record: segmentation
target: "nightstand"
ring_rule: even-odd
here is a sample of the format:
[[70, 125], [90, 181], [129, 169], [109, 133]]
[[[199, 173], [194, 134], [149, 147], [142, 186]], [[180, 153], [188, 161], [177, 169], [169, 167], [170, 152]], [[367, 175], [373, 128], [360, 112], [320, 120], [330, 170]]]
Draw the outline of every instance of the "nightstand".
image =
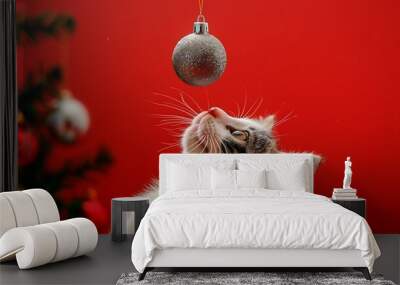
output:
[[131, 240], [133, 237], [137, 229], [149, 206], [149, 199], [144, 197], [140, 197], [129, 197], [113, 198], [112, 201], [111, 217], [112, 221], [112, 241], [118, 241]]
[[366, 200], [363, 198], [359, 198], [355, 199], [341, 200], [336, 199], [332, 199], [332, 203], [333, 202], [340, 205], [345, 208], [354, 212], [358, 214], [364, 218], [366, 218]]

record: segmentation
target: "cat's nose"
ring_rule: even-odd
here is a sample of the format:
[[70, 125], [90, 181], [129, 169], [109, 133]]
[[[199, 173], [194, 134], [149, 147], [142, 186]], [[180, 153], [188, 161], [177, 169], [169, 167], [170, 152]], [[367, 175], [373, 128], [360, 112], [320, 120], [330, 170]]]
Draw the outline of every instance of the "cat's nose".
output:
[[211, 107], [208, 111], [209, 114], [215, 118], [219, 118], [217, 117], [221, 116], [222, 111], [223, 112], [220, 108], [216, 107]]
[[209, 109], [208, 112], [211, 116], [216, 117], [217, 113], [217, 108], [215, 107], [213, 107]]
[[217, 118], [221, 120], [228, 119], [229, 117], [229, 116], [225, 111], [220, 108], [216, 107], [211, 107], [208, 111], [208, 113], [212, 116], [217, 119]]

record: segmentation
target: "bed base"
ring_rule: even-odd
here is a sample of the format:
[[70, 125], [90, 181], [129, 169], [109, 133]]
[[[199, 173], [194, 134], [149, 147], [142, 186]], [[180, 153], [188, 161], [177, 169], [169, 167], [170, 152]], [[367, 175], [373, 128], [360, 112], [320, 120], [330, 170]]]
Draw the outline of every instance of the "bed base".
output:
[[226, 268], [220, 267], [185, 267], [179, 268], [157, 267], [146, 267], [143, 272], [139, 274], [138, 281], [142, 281], [145, 277], [147, 272], [155, 270], [158, 271], [172, 272], [170, 271], [179, 272], [188, 272], [186, 271], [195, 272], [342, 272], [340, 271], [346, 272], [352, 269], [356, 271], [360, 271], [363, 275], [366, 280], [372, 280], [371, 276], [367, 267], [347, 267], [329, 268], [325, 267], [321, 268], [316, 267], [312, 268], [291, 267], [283, 268], [285, 267], [280, 267], [258, 268], [260, 267], [252, 268], [236, 268], [230, 267]]
[[169, 248], [165, 249], [155, 249], [152, 260], [148, 263], [143, 273], [139, 275], [139, 280], [143, 280], [147, 272], [151, 270], [202, 271], [209, 272], [221, 270], [238, 272], [249, 271], [310, 271], [315, 272], [322, 271], [348, 271], [351, 269], [361, 271], [366, 279], [371, 280], [371, 277], [359, 250], [341, 249], [343, 250], [323, 249], [265, 249], [243, 248], [207, 248], [203, 249], [195, 248]]

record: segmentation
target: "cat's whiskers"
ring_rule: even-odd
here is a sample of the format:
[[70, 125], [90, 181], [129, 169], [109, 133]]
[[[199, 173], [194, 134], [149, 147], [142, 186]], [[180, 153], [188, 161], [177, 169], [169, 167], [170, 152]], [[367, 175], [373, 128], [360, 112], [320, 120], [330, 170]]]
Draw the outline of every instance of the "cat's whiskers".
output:
[[153, 114], [150, 116], [158, 118], [178, 118], [186, 120], [191, 120], [191, 117], [183, 116], [184, 115], [179, 115], [163, 114]]
[[163, 130], [165, 130], [167, 134], [175, 138], [180, 138], [181, 136], [182, 129], [169, 129], [163, 128]]
[[151, 116], [156, 117], [161, 119], [159, 124], [156, 126], [175, 125], [177, 124], [182, 125], [190, 125], [192, 121], [189, 117], [177, 115], [159, 114], [154, 114]]
[[180, 122], [182, 123], [189, 124], [192, 122], [189, 120], [187, 120], [179, 118], [169, 118], [167, 119], [163, 119], [159, 121], [162, 123], [172, 122], [175, 123]]
[[206, 138], [203, 136], [202, 138], [189, 145], [188, 148], [193, 150], [196, 149], [201, 146], [204, 142]]
[[216, 139], [218, 137], [214, 134], [210, 135], [211, 148], [211, 152], [216, 153], [220, 152], [220, 147]]
[[244, 118], [244, 113], [246, 109], [247, 103], [247, 90], [245, 93], [244, 104], [243, 109], [238, 115], [238, 117], [242, 118], [243, 116]]
[[209, 140], [210, 144], [209, 149], [209, 153], [214, 153], [214, 146], [213, 137], [211, 136], [209, 136]]
[[252, 109], [256, 104], [258, 101], [257, 99], [252, 105], [250, 105], [249, 109], [245, 112], [243, 113], [241, 117], [246, 117], [248, 113], [250, 113]]
[[216, 138], [218, 139], [220, 143], [223, 147], [225, 151], [225, 153], [228, 153], [228, 149], [225, 143], [222, 138], [218, 137]]
[[236, 105], [236, 112], [235, 116], [237, 117], [241, 117], [240, 116], [241, 111], [238, 103], [236, 102], [235, 101]]
[[216, 152], [220, 153], [221, 151], [221, 146], [219, 142], [218, 141], [218, 137], [216, 136], [214, 136], [214, 140], [216, 147]]
[[186, 125], [190, 124], [190, 122], [179, 120], [161, 120], [159, 124], [159, 125], [163, 125], [176, 124]]
[[175, 110], [193, 117], [197, 115], [197, 113], [194, 113], [190, 111], [184, 110], [186, 109], [181, 108], [181, 106], [165, 103], [161, 103], [153, 102], [154, 105], [157, 105], [163, 107], [169, 108]]
[[214, 153], [218, 153], [218, 142], [217, 144], [215, 136], [212, 136], [211, 138], [213, 147], [213, 151]]
[[250, 108], [249, 110], [246, 114], [245, 117], [249, 117], [249, 118], [253, 117], [258, 110], [262, 104], [263, 103], [263, 99], [262, 97], [260, 98], [258, 103], [254, 109], [250, 114], [250, 110], [251, 110]]
[[181, 94], [189, 98], [195, 105], [198, 109], [200, 113], [202, 110], [202, 109], [199, 105], [197, 101], [195, 101], [193, 97], [184, 91], [180, 89], [175, 87], [172, 87], [170, 88], [179, 92], [179, 94]]
[[206, 140], [204, 146], [201, 152], [199, 153], [204, 153], [204, 151], [207, 147], [209, 143], [208, 135], [205, 136]]
[[168, 133], [175, 138], [181, 138], [182, 136], [182, 134], [180, 133]]
[[178, 103], [178, 105], [174, 105], [170, 102], [169, 104], [173, 106], [186, 108], [185, 109], [185, 110], [195, 116], [196, 115], [199, 113], [196, 111], [186, 102], [181, 93], [180, 96], [181, 100], [178, 100], [178, 99], [166, 94], [158, 92], [154, 92], [153, 94], [161, 96], [166, 98], [172, 101], [173, 102]]
[[169, 128], [170, 127], [166, 128], [168, 127], [164, 127], [161, 129], [172, 131], [178, 131], [182, 132], [184, 129], [183, 127]]
[[177, 116], [171, 115], [172, 116], [158, 117], [160, 118], [160, 122], [184, 122], [185, 124], [189, 124], [193, 121], [192, 120], [186, 117], [181, 116]]
[[[197, 112], [188, 104], [184, 98], [184, 97], [181, 93], [180, 96], [182, 102], [186, 107], [194, 112], [194, 113], [198, 114], [200, 112]], [[201, 113], [201, 110], [200, 111]]]
[[229, 153], [229, 149], [226, 144], [224, 140], [221, 138], [220, 139], [221, 143], [225, 150], [225, 153]]
[[[210, 150], [209, 152], [213, 153], [213, 149], [215, 145], [214, 138], [215, 134], [214, 133], [214, 129], [211, 125], [213, 124], [211, 123], [207, 123], [207, 133], [210, 143]], [[217, 152], [217, 149], [214, 151]]]
[[156, 125], [156, 126], [160, 127], [165, 126], [186, 126], [188, 123], [176, 121], [177, 122], [169, 121], [167, 122], [162, 122]]
[[[169, 143], [163, 142], [165, 143], [161, 143], [168, 146], [164, 147], [158, 151], [160, 152], [166, 149], [169, 149], [177, 146], [181, 146], [181, 144], [179, 143]], [[189, 148], [193, 148], [197, 147], [196, 148], [201, 145], [205, 138], [203, 136], [199, 141], [195, 141], [195, 142], [189, 145]], [[181, 136], [180, 134], [179, 136]]]
[[167, 146], [160, 149], [159, 150], [158, 152], [160, 153], [165, 150], [168, 149], [173, 148], [177, 146], [181, 146], [180, 145], [179, 143], [175, 144], [170, 144]]
[[225, 151], [225, 153], [228, 153], [228, 149], [224, 141], [222, 139], [220, 140], [223, 147]]
[[296, 115], [293, 115], [294, 112], [292, 111], [290, 112], [281, 119], [275, 122], [272, 127], [274, 128], [294, 118], [296, 118]]

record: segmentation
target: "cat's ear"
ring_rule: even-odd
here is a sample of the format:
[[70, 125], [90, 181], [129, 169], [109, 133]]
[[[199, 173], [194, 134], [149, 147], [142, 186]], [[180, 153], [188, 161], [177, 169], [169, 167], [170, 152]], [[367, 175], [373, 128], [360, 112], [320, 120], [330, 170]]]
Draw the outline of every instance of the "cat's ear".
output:
[[267, 128], [272, 128], [274, 126], [275, 122], [275, 115], [269, 115], [261, 119], [261, 123]]

